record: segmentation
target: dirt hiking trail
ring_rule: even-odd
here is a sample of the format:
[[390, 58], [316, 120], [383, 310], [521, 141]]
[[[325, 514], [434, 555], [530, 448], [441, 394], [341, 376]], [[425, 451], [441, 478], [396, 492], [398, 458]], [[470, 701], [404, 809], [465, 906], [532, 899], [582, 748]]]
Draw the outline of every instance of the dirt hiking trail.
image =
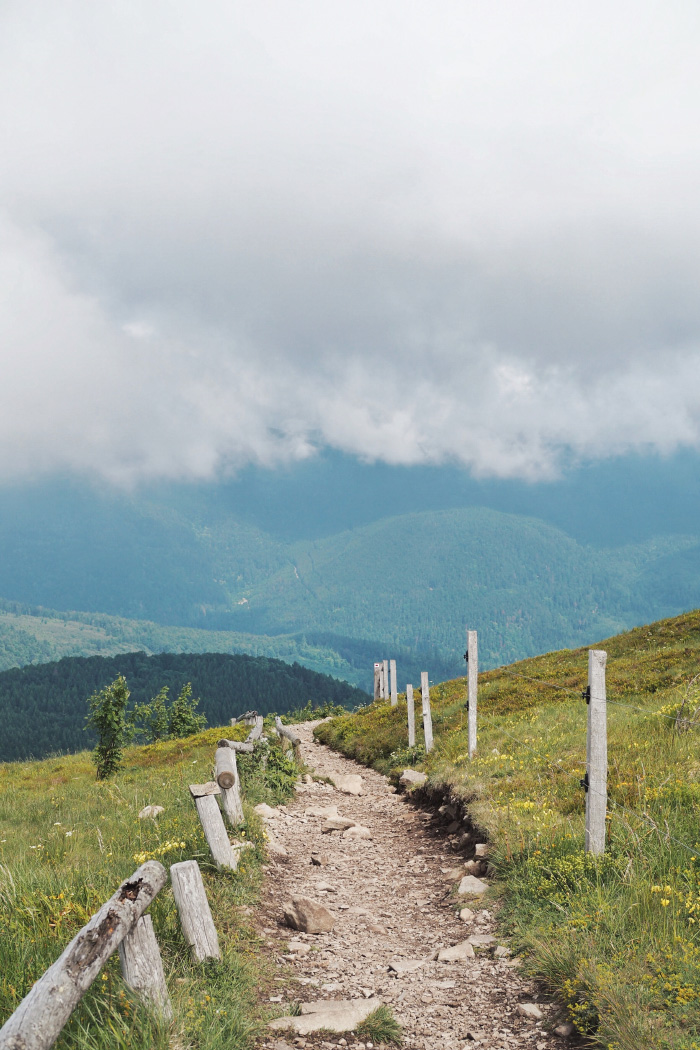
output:
[[[269, 949], [285, 962], [292, 979], [278, 978], [284, 1003], [326, 1000], [379, 1000], [390, 1007], [403, 1030], [403, 1046], [410, 1050], [430, 1050], [473, 1047], [547, 1049], [571, 1047], [570, 1040], [546, 1030], [554, 1015], [533, 984], [522, 978], [497, 937], [492, 913], [464, 898], [461, 907], [473, 905], [474, 919], [462, 921], [452, 892], [465, 859], [454, 849], [455, 836], [446, 833], [446, 822], [395, 793], [385, 777], [329, 750], [312, 739], [313, 722], [292, 727], [301, 739], [302, 758], [316, 776], [359, 775], [362, 779], [361, 795], [348, 794], [320, 781], [298, 785], [296, 798], [263, 817], [273, 843], [261, 910], [262, 934]], [[271, 1030], [259, 1045], [280, 1050], [288, 1046], [341, 1046], [361, 1050], [373, 1044], [360, 1041], [354, 1034], [309, 1034]], [[330, 912], [334, 926], [330, 932], [306, 933], [291, 929], [284, 917], [285, 904], [297, 897], [309, 898]], [[328, 830], [333, 820], [306, 811], [336, 806], [339, 816], [369, 831], [361, 831]], [[457, 945], [458, 957], [457, 961], [437, 961], [437, 951]], [[287, 852], [275, 857], [275, 842]]]

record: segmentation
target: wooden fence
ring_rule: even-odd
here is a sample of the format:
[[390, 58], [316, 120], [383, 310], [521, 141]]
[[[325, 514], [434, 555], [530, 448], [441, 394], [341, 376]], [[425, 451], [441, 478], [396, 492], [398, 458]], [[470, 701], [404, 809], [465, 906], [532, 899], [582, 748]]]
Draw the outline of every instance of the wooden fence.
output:
[[[172, 1018], [172, 1008], [166, 986], [160, 952], [150, 916], [145, 911], [168, 881], [168, 873], [160, 862], [151, 859], [140, 866], [116, 891], [71, 941], [60, 956], [35, 984], [0, 1030], [0, 1050], [47, 1050], [53, 1045], [81, 999], [114, 951], [118, 952], [124, 981], [143, 1002], [166, 1021]], [[221, 811], [234, 829], [244, 820], [236, 753], [251, 753], [265, 742], [262, 716], [250, 711], [238, 720], [253, 726], [245, 742], [220, 740], [214, 758], [215, 781], [189, 787], [216, 867], [236, 871], [240, 854], [231, 844]], [[170, 880], [182, 931], [196, 961], [222, 958], [217, 935], [198, 862], [190, 859], [170, 866]], [[300, 739], [278, 720], [277, 733], [298, 750]]]
[[[605, 673], [607, 654], [600, 650], [590, 650], [588, 661], [588, 684], [585, 696], [588, 705], [586, 774], [581, 784], [585, 791], [585, 850], [594, 854], [602, 854], [605, 850], [607, 802], [607, 706]], [[467, 647], [464, 656], [467, 663], [467, 698], [468, 758], [473, 761], [477, 753], [478, 677], [478, 645], [477, 630], [466, 630]], [[374, 663], [375, 679], [375, 699], [386, 699], [391, 695], [391, 704], [395, 707], [396, 663], [386, 661]], [[434, 743], [430, 697], [429, 674], [424, 671], [421, 675], [422, 720], [426, 755], [433, 749]], [[415, 718], [413, 685], [409, 683], [406, 687], [406, 698], [409, 747], [415, 747]], [[385, 669], [389, 663], [392, 674], [392, 686], [390, 694], [385, 682]]]

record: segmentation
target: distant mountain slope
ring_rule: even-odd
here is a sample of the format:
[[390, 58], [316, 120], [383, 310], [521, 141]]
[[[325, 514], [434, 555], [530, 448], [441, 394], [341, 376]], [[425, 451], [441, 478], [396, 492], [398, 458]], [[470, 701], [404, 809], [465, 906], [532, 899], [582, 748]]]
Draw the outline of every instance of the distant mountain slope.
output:
[[87, 697], [110, 683], [119, 674], [126, 676], [133, 703], [147, 701], [167, 684], [173, 698], [186, 682], [192, 682], [194, 695], [202, 698], [198, 711], [206, 715], [210, 725], [223, 725], [246, 710], [256, 709], [261, 713], [282, 712], [311, 703], [315, 706], [328, 702], [353, 707], [368, 701], [367, 694], [346, 683], [300, 666], [262, 657], [219, 654], [164, 654], [149, 656], [143, 653], [130, 653], [112, 657], [66, 658], [56, 662], [10, 670], [0, 674], [0, 721], [4, 729], [0, 740], [0, 761], [42, 756], [57, 750], [76, 751], [92, 743], [84, 729]]
[[[290, 631], [302, 624], [344, 635], [378, 638], [388, 647], [406, 645], [454, 671], [459, 668], [466, 624], [479, 629], [482, 663], [491, 666], [559, 646], [569, 646], [625, 628], [657, 611], [676, 612], [666, 588], [661, 605], [649, 581], [655, 580], [658, 566], [694, 563], [697, 567], [695, 585], [700, 592], [700, 552], [695, 539], [678, 537], [614, 551], [603, 551], [581, 545], [559, 530], [540, 521], [478, 508], [404, 515], [312, 543], [298, 544], [293, 549], [293, 562], [248, 592], [250, 600], [232, 614], [232, 625], [262, 633], [280, 629]], [[683, 604], [692, 604], [693, 586], [683, 589]]]
[[70, 656], [114, 655], [142, 650], [149, 654], [162, 652], [181, 653], [214, 652], [263, 656], [299, 663], [304, 667], [360, 685], [369, 681], [368, 669], [376, 657], [377, 645], [370, 642], [334, 636], [327, 632], [311, 632], [295, 635], [258, 636], [242, 633], [166, 626], [149, 621], [132, 620], [100, 613], [64, 612], [0, 600], [0, 671], [35, 663], [42, 663]]
[[[466, 624], [479, 629], [482, 666], [492, 666], [557, 647], [569, 646], [700, 605], [700, 539], [674, 536], [608, 551], [585, 545], [538, 519], [476, 507], [405, 514], [316, 540], [287, 543], [270, 536], [209, 499], [98, 493], [56, 485], [53, 490], [0, 490], [0, 595], [16, 603], [0, 614], [0, 667], [74, 654], [131, 651], [208, 651], [244, 652], [290, 659], [368, 687], [373, 659], [394, 656], [400, 663], [400, 681], [415, 681], [421, 668], [442, 679], [460, 671]], [[79, 612], [46, 616], [39, 606]]]

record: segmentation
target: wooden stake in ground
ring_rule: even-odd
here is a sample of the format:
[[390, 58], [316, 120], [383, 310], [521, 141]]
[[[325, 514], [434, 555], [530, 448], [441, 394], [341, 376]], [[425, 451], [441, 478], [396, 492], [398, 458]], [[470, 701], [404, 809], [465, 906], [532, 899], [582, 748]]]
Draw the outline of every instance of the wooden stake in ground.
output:
[[382, 666], [381, 662], [374, 662], [374, 680], [373, 697], [375, 701], [381, 699], [381, 686]]
[[383, 683], [383, 690], [382, 699], [389, 699], [389, 665], [388, 660], [383, 660], [383, 673], [382, 677]]
[[422, 712], [426, 754], [430, 752], [433, 746], [432, 720], [430, 706], [429, 677], [428, 672], [421, 672]]
[[167, 880], [166, 870], [159, 862], [152, 860], [142, 865], [97, 912], [67, 946], [59, 958], [33, 986], [0, 1031], [0, 1050], [48, 1050], [54, 1043], [77, 1005], [98, 974], [104, 964], [131, 930]]
[[213, 858], [218, 868], [228, 868], [235, 871], [237, 867], [238, 858], [231, 846], [221, 813], [215, 796], [222, 792], [216, 781], [201, 785], [190, 785], [189, 789], [192, 795], [203, 830]]
[[142, 915], [133, 928], [119, 946], [119, 952], [122, 974], [126, 984], [134, 990], [141, 999], [165, 1020], [172, 1020], [173, 1012], [165, 981], [161, 957], [150, 915]]
[[216, 780], [221, 790], [222, 808], [232, 826], [236, 826], [244, 821], [244, 816], [240, 792], [240, 780], [237, 772], [236, 751], [226, 746], [218, 746], [215, 757], [215, 772]]
[[589, 650], [588, 692], [587, 775], [585, 834], [585, 850], [594, 854], [602, 854], [605, 850], [607, 799], [607, 712], [605, 672], [607, 655], [605, 651]]
[[471, 760], [476, 753], [477, 747], [477, 701], [478, 679], [478, 655], [477, 632], [467, 630], [467, 660], [468, 682], [468, 754]]
[[195, 959], [200, 962], [208, 958], [222, 959], [217, 935], [200, 870], [196, 861], [190, 860], [171, 865], [170, 871], [172, 887], [184, 937], [191, 946]]
[[390, 677], [391, 683], [390, 687], [391, 705], [392, 707], [397, 706], [398, 702], [397, 677], [396, 664], [396, 660], [390, 660]]
[[407, 684], [406, 690], [408, 725], [408, 746], [412, 748], [415, 744], [415, 718], [414, 701], [413, 688], [412, 684]]
[[257, 716], [253, 727], [247, 738], [247, 742], [254, 742], [258, 740], [262, 737], [264, 724], [263, 716]]

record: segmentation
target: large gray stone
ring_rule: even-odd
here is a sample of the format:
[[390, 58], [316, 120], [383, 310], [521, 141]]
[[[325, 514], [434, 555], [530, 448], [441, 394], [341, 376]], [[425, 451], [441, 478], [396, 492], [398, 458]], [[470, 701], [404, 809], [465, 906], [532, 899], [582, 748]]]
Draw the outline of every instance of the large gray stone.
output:
[[475, 953], [472, 945], [468, 939], [450, 947], [441, 949], [437, 952], [437, 960], [445, 962], [455, 962], [475, 958]]
[[423, 785], [427, 780], [427, 774], [411, 769], [405, 769], [399, 779], [399, 783], [406, 787], [411, 788]]
[[396, 957], [390, 960], [388, 965], [390, 970], [400, 975], [406, 973], [414, 972], [422, 967], [426, 961], [425, 959], [413, 960]]
[[327, 819], [321, 829], [324, 834], [334, 831], [345, 831], [354, 826], [356, 822], [350, 818], [335, 816]]
[[139, 820], [158, 817], [162, 813], [164, 812], [164, 807], [159, 805], [148, 805], [139, 812], [138, 816]]
[[472, 875], [466, 875], [460, 882], [457, 892], [460, 896], [481, 896], [485, 894], [489, 888], [487, 884], [479, 879]]
[[363, 793], [363, 782], [362, 777], [358, 774], [348, 774], [332, 773], [329, 778], [336, 788], [343, 793], [351, 795], [358, 796]]
[[315, 934], [331, 931], [334, 925], [334, 916], [325, 906], [306, 897], [296, 897], [283, 906], [283, 911], [285, 920], [289, 926], [302, 932]]
[[335, 1000], [323, 1000], [301, 1005], [301, 1014], [297, 1016], [287, 1016], [278, 1018], [269, 1023], [269, 1027], [276, 1030], [291, 1030], [302, 1036], [323, 1029], [338, 1033], [352, 1031], [383, 1003], [377, 998], [341, 1001]]
[[343, 839], [356, 840], [372, 840], [372, 833], [367, 827], [360, 825], [354, 825], [343, 832]]
[[263, 818], [275, 818], [280, 816], [280, 811], [264, 803], [254, 806], [254, 811]]
[[491, 934], [472, 934], [468, 939], [471, 944], [476, 947], [490, 946], [496, 942], [495, 936]]
[[517, 1005], [517, 1013], [521, 1016], [531, 1020], [541, 1020], [544, 1016], [542, 1011], [535, 1003], [525, 1003]]
[[315, 806], [307, 807], [304, 811], [304, 816], [321, 817], [329, 819], [339, 817], [337, 806], [333, 805], [334, 806]]

